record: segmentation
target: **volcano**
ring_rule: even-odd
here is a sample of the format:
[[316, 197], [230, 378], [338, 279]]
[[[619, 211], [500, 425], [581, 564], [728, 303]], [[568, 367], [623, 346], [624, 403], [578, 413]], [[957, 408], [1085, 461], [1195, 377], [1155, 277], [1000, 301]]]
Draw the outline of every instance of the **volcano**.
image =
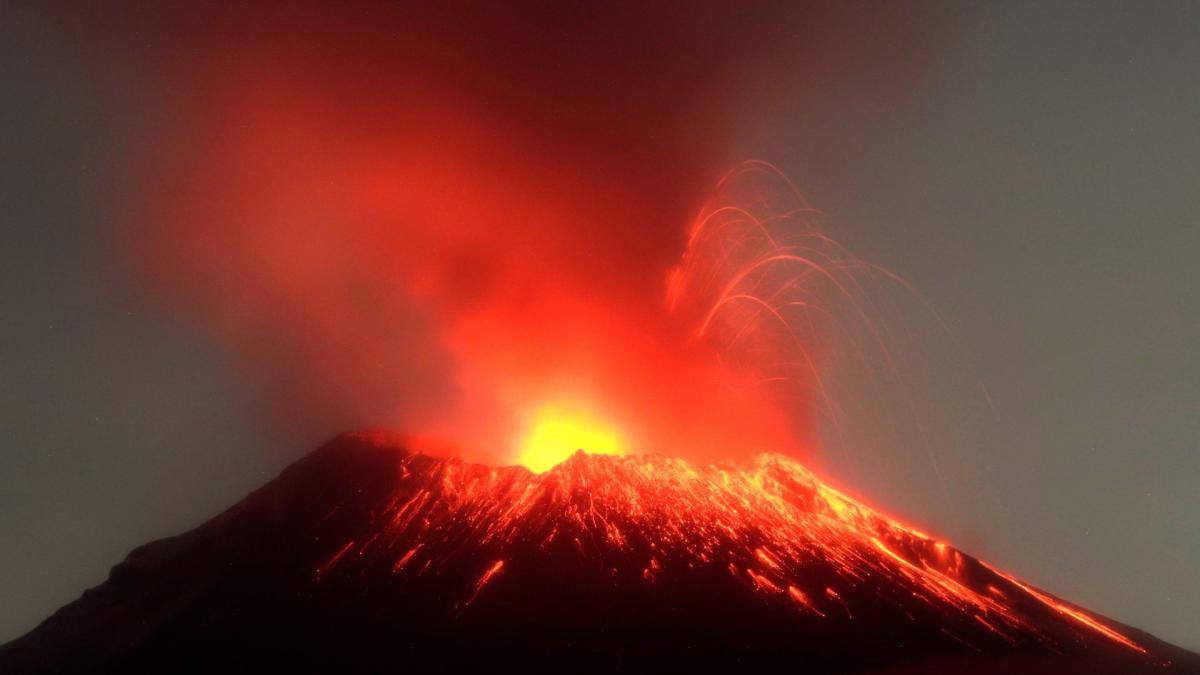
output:
[[397, 436], [376, 432], [343, 435], [303, 458], [229, 510], [188, 533], [143, 545], [113, 569], [109, 578], [0, 651], [0, 672], [371, 672], [488, 667], [587, 670], [668, 670], [784, 664], [809, 672], [1200, 672], [1200, 657], [1054, 597], [832, 489], [793, 459], [767, 454], [748, 464], [700, 466], [665, 457], [576, 455], [541, 475], [520, 467], [497, 468], [410, 452]]

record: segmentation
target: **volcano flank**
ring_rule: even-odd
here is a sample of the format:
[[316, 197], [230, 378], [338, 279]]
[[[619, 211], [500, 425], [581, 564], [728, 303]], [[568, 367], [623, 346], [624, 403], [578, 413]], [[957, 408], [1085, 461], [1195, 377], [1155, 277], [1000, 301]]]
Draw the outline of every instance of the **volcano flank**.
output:
[[1200, 657], [1060, 600], [832, 489], [794, 460], [766, 454], [749, 464], [702, 466], [664, 457], [576, 455], [541, 475], [520, 467], [495, 468], [408, 452], [400, 439], [382, 432], [343, 435], [299, 461], [238, 504], [193, 531], [139, 547], [100, 585], [0, 651], [0, 672], [358, 672], [504, 666], [641, 670], [698, 666], [791, 664], [804, 671], [956, 672], [1199, 672]]

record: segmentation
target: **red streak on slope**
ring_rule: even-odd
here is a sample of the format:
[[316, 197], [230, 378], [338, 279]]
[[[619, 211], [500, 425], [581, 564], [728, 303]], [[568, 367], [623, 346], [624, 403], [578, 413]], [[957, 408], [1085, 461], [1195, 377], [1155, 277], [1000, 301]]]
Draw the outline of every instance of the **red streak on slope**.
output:
[[1011, 576], [998, 572], [1012, 583], [1063, 615], [1067, 616], [1110, 639], [1142, 653], [1147, 653], [1147, 650], [1118, 632], [1106, 626], [1082, 612], [1052, 598], [1022, 583]]
[[314, 572], [314, 579], [319, 579], [325, 575], [328, 571], [334, 567], [343, 556], [353, 547], [356, 542], [351, 540], [344, 545], [327, 561]]
[[475, 584], [473, 594], [466, 602], [463, 607], [468, 606], [474, 602], [478, 597], [480, 593], [490, 580], [504, 568], [504, 560], [497, 560], [494, 564], [483, 573]]

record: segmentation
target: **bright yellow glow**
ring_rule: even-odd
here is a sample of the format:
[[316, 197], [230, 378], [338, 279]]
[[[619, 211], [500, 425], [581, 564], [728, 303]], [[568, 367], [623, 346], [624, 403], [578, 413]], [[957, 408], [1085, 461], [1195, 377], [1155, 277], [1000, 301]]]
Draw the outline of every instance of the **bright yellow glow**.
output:
[[621, 455], [625, 454], [624, 441], [616, 428], [595, 418], [583, 411], [555, 406], [543, 406], [531, 417], [528, 430], [519, 443], [517, 462], [537, 473], [543, 472], [562, 462], [577, 450], [581, 449], [590, 454]]

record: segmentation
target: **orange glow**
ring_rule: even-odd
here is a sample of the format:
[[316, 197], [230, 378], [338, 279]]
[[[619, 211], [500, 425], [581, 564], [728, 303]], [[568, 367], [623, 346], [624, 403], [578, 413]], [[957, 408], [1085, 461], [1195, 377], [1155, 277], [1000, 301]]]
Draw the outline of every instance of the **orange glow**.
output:
[[622, 455], [626, 452], [624, 440], [615, 427], [598, 420], [584, 411], [549, 405], [539, 408], [531, 418], [529, 428], [518, 444], [517, 463], [537, 473], [543, 472], [559, 464], [579, 449], [590, 454], [609, 455]]
[[[231, 350], [275, 421], [289, 433], [327, 434], [364, 424], [400, 428], [458, 456], [498, 463], [516, 459], [512, 440], [526, 432], [525, 413], [547, 402], [586, 400], [605, 412], [640, 451], [681, 453], [697, 460], [749, 455], [750, 448], [792, 449], [788, 442], [798, 422], [773, 407], [756, 374], [725, 366], [715, 345], [691, 339], [690, 316], [673, 316], [664, 306], [664, 280], [686, 245], [684, 229], [709, 190], [713, 174], [689, 160], [710, 138], [678, 120], [694, 115], [694, 81], [668, 98], [655, 86], [652, 96], [671, 105], [632, 117], [624, 102], [610, 110], [594, 101], [570, 115], [584, 127], [554, 127], [561, 115], [543, 118], [561, 99], [527, 88], [499, 88], [493, 59], [460, 55], [484, 43], [434, 40], [404, 13], [404, 24], [360, 26], [368, 40], [319, 25], [303, 30], [304, 41], [244, 34], [245, 21], [217, 22], [171, 75], [187, 95], [188, 125], [146, 140], [134, 220], [124, 235], [131, 263], [155, 298], [205, 323]], [[223, 54], [257, 67], [229, 74], [198, 54], [218, 43]], [[643, 145], [647, 136], [618, 130], [651, 122], [663, 153]], [[362, 79], [338, 77], [339, 63], [376, 63]], [[395, 69], [384, 65], [399, 44], [420, 58]], [[606, 59], [604, 64], [643, 78], [645, 62]], [[311, 49], [337, 58], [314, 60]]]

